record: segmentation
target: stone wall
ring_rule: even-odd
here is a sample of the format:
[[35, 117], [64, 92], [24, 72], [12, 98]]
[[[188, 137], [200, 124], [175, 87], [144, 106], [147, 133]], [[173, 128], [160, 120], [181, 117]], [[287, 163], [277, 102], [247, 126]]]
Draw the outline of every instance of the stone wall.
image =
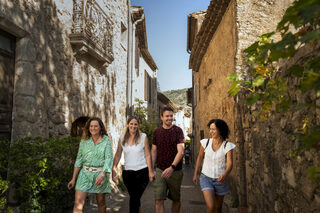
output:
[[[308, 123], [320, 125], [319, 113], [314, 109], [306, 109], [301, 111], [284, 113], [278, 113], [272, 110], [267, 121], [262, 121], [252, 114], [261, 108], [256, 105], [248, 108], [243, 97], [239, 96], [237, 112], [235, 119], [242, 122], [242, 128], [236, 129], [235, 132], [237, 142], [244, 140], [243, 149], [236, 149], [237, 157], [235, 167], [239, 175], [244, 169], [245, 173], [245, 183], [239, 177], [237, 184], [239, 190], [240, 200], [241, 198], [241, 188], [244, 183], [246, 186], [246, 194], [248, 207], [249, 212], [309, 212], [317, 212], [320, 202], [319, 184], [309, 178], [306, 171], [310, 167], [314, 165], [319, 165], [320, 161], [319, 150], [314, 148], [308, 151], [304, 151], [297, 157], [292, 157], [293, 151], [298, 148], [299, 142], [299, 138], [293, 137], [293, 133], [301, 131], [304, 119], [308, 117]], [[304, 94], [297, 92], [297, 78], [288, 79], [291, 91], [289, 95], [295, 106], [306, 103], [314, 103], [319, 100], [314, 93]], [[242, 153], [245, 158], [242, 166], [239, 157]], [[305, 57], [303, 53], [300, 57]], [[287, 71], [283, 69], [284, 74]]]
[[[240, 95], [236, 97], [235, 114], [235, 134], [236, 140], [239, 146], [236, 150], [236, 161], [235, 168], [237, 175], [237, 187], [240, 203], [243, 206], [247, 205], [249, 212], [316, 212], [315, 208], [320, 205], [319, 185], [309, 179], [306, 173], [307, 168], [312, 165], [319, 165], [319, 154], [317, 150], [311, 150], [303, 153], [296, 158], [289, 156], [298, 145], [298, 139], [294, 139], [291, 134], [300, 130], [303, 120], [306, 115], [309, 119], [310, 123], [319, 123], [319, 113], [313, 110], [277, 114], [274, 110], [267, 121], [262, 121], [253, 116], [254, 111], [260, 110], [258, 106], [246, 107], [244, 96]], [[277, 24], [281, 19], [286, 9], [292, 1], [277, 1], [239, 0], [237, 3], [237, 23], [238, 37], [236, 61], [236, 71], [245, 75], [247, 71], [246, 62], [246, 58], [242, 51], [256, 40], [262, 34], [275, 30]], [[291, 97], [295, 103], [315, 102], [317, 98], [314, 94], [302, 94], [296, 92], [297, 79], [289, 79]], [[290, 63], [297, 60], [305, 54], [300, 52]], [[285, 67], [282, 72], [285, 73]]]
[[128, 6], [126, 0], [96, 1], [110, 18], [113, 23], [113, 49], [114, 59], [109, 66], [101, 68], [96, 67], [78, 57], [74, 57], [74, 52], [70, 44], [69, 36], [72, 26], [72, 1], [54, 0], [31, 1], [15, 0], [3, 0], [0, 5], [0, 28], [16, 36], [15, 83], [14, 93], [13, 126], [12, 138], [19, 138], [29, 136], [37, 136], [48, 137], [69, 135], [72, 123], [78, 118], [89, 116], [99, 116], [104, 121], [108, 132], [115, 143], [125, 126], [126, 106], [126, 94], [127, 74], [127, 52], [121, 45], [121, 21], [126, 24], [128, 15]]

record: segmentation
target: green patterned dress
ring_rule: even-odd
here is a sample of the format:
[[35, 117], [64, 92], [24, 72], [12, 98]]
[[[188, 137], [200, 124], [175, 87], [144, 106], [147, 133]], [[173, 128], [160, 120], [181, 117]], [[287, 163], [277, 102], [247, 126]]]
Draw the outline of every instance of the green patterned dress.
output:
[[[86, 140], [81, 140], [77, 157], [74, 167], [80, 167], [81, 169], [77, 179], [77, 181], [75, 189], [85, 192], [92, 193], [111, 193], [111, 189], [109, 179], [109, 175], [111, 172], [113, 159], [113, 155], [111, 143], [109, 137], [105, 135], [101, 141], [95, 146], [94, 142], [91, 137]], [[103, 167], [103, 171], [105, 171], [106, 175], [102, 184], [98, 186], [95, 184], [97, 176], [102, 172], [91, 172], [86, 170], [82, 168], [83, 166], [94, 167]]]

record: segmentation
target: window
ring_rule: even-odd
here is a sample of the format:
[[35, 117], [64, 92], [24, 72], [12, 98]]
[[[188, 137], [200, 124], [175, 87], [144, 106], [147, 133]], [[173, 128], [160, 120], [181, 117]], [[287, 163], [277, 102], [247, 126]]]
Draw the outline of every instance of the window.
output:
[[200, 130], [200, 139], [204, 139], [204, 130]]
[[145, 101], [148, 101], [148, 103], [152, 103], [152, 79], [149, 75], [145, 69], [145, 85], [144, 90], [145, 88], [144, 93]]

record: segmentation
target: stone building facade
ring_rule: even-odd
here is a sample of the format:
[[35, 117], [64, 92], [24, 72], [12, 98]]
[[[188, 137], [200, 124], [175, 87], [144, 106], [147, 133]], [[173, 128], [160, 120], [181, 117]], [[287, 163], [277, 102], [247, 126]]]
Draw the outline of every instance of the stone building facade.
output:
[[[308, 117], [312, 123], [319, 124], [319, 112], [315, 110], [301, 111], [293, 113], [277, 113], [273, 110], [268, 121], [261, 121], [254, 116], [254, 112], [260, 109], [256, 106], [248, 107], [245, 102], [245, 97], [241, 94], [233, 98], [228, 98], [227, 91], [230, 85], [224, 78], [234, 71], [245, 75], [248, 69], [246, 64], [247, 59], [243, 51], [263, 34], [275, 30], [277, 24], [292, 1], [287, 0], [277, 1], [239, 0], [221, 0], [217, 1], [211, 1], [200, 29], [196, 29], [189, 24], [189, 34], [196, 33], [195, 39], [188, 49], [191, 53], [189, 65], [193, 72], [193, 129], [194, 144], [196, 153], [199, 149], [199, 140], [203, 137], [209, 137], [208, 132], [205, 127], [208, 117], [223, 118], [231, 128], [231, 136], [230, 140], [236, 143], [234, 166], [230, 180], [232, 187], [232, 196], [234, 200], [239, 201], [239, 209], [251, 212], [317, 212], [320, 205], [320, 198], [319, 185], [307, 177], [306, 169], [312, 165], [319, 165], [319, 151], [314, 149], [304, 152], [296, 158], [291, 158], [290, 154], [298, 145], [298, 140], [288, 136], [292, 133], [300, 130], [304, 117]], [[291, 90], [290, 96], [298, 103], [314, 102], [318, 101], [315, 94], [305, 94], [296, 93], [296, 79], [288, 79]], [[292, 63], [304, 56], [303, 52], [298, 54], [288, 63]], [[285, 72], [285, 63], [283, 71]]]
[[130, 113], [130, 109], [132, 104], [129, 100], [130, 86], [133, 77], [129, 75], [129, 60], [131, 56], [130, 49], [129, 30], [131, 21], [130, 0], [75, 0], [71, 1], [57, 0], [28, 1], [20, 0], [5, 0], [0, 2], [0, 57], [1, 75], [0, 83], [2, 100], [0, 106], [0, 115], [1, 139], [15, 139], [29, 136], [56, 137], [81, 134], [81, 129], [89, 117], [94, 116], [101, 117], [106, 126], [108, 134], [115, 144], [125, 127], [126, 116]]
[[[212, 118], [220, 118], [226, 120], [233, 133], [233, 119], [232, 110], [234, 103], [233, 99], [228, 96], [228, 89], [231, 84], [224, 79], [234, 71], [235, 65], [233, 61], [236, 53], [236, 33], [235, 10], [234, 1], [229, 5], [224, 2], [217, 8], [212, 1], [207, 11], [207, 14], [226, 13], [225, 18], [219, 17], [208, 17], [202, 22], [203, 15], [199, 17], [199, 12], [194, 13], [189, 15], [189, 23], [195, 22], [193, 25], [189, 24], [189, 39], [196, 38], [188, 48], [191, 52], [189, 65], [192, 70], [193, 80], [193, 132], [194, 150], [199, 150], [200, 145], [199, 141], [204, 138], [209, 136], [209, 131], [207, 124]], [[202, 23], [201, 28], [198, 25], [198, 20]], [[232, 134], [230, 140], [234, 140]], [[207, 49], [204, 49], [205, 45], [207, 45]], [[193, 157], [196, 158], [195, 154]]]

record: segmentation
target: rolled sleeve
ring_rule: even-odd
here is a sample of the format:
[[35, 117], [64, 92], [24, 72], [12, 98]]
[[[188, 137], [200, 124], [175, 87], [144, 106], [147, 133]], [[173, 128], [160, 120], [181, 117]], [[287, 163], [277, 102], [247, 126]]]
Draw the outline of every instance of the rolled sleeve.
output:
[[181, 128], [177, 129], [179, 130], [178, 135], [178, 139], [179, 137], [178, 143], [185, 143], [184, 133], [183, 132]]
[[105, 171], [107, 173], [111, 173], [112, 166], [113, 160], [113, 153], [110, 139], [108, 138], [110, 137], [107, 137], [107, 141], [105, 149], [105, 162], [103, 167], [103, 171]]

